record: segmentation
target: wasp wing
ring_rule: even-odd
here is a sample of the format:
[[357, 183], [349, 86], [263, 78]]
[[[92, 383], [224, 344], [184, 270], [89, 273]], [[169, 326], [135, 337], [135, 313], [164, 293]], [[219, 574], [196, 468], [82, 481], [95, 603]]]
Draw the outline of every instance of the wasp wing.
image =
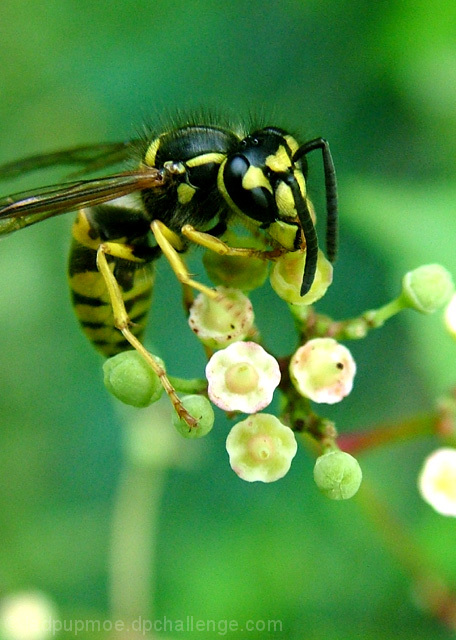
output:
[[152, 189], [163, 186], [166, 180], [166, 174], [154, 168], [143, 166], [136, 170], [124, 172], [104, 177], [87, 180], [81, 180], [43, 188], [39, 190], [24, 192], [0, 199], [0, 235], [10, 233], [49, 218], [85, 207], [98, 205], [144, 189]]
[[140, 140], [132, 140], [134, 141], [111, 143], [101, 143], [76, 147], [45, 154], [34, 155], [20, 160], [0, 165], [0, 180], [7, 180], [16, 178], [41, 169], [63, 166], [79, 165], [83, 168], [76, 173], [87, 173], [120, 163], [132, 157], [140, 145]]

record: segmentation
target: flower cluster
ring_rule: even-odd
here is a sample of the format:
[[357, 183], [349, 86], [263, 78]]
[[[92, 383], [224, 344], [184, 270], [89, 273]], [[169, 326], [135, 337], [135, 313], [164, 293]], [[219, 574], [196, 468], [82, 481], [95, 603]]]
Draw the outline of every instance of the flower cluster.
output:
[[[108, 390], [125, 402], [141, 408], [157, 400], [164, 387], [174, 406], [174, 426], [186, 438], [199, 438], [211, 431], [215, 419], [213, 405], [232, 417], [239, 412], [246, 415], [232, 427], [225, 441], [231, 467], [245, 481], [272, 482], [286, 475], [297, 450], [296, 436], [303, 432], [316, 439], [322, 453], [316, 460], [314, 478], [317, 487], [326, 496], [335, 500], [348, 499], [356, 493], [361, 483], [362, 473], [357, 460], [337, 447], [337, 432], [333, 423], [315, 412], [312, 404], [332, 404], [340, 402], [352, 391], [357, 366], [349, 350], [340, 340], [364, 337], [369, 330], [380, 326], [390, 317], [406, 307], [428, 314], [446, 304], [451, 298], [454, 288], [448, 272], [438, 265], [426, 265], [404, 275], [401, 296], [377, 310], [371, 310], [354, 319], [336, 322], [315, 312], [312, 305], [325, 294], [332, 280], [332, 266], [319, 250], [315, 278], [309, 291], [301, 297], [302, 276], [306, 260], [306, 251], [271, 253], [273, 261], [270, 277], [271, 287], [289, 308], [295, 321], [299, 338], [293, 353], [285, 357], [277, 357], [264, 348], [255, 321], [253, 307], [247, 293], [264, 282], [269, 267], [256, 249], [250, 256], [245, 239], [232, 237], [229, 244], [242, 248], [232, 256], [221, 256], [209, 251], [204, 258], [205, 268], [217, 287], [210, 292], [202, 290], [190, 306], [188, 324], [203, 346], [208, 357], [204, 379], [187, 380], [168, 377], [163, 362], [152, 355], [129, 352], [115, 356], [105, 364], [105, 379]], [[445, 452], [446, 457], [431, 457], [421, 475], [420, 489], [426, 500], [443, 513], [456, 514], [456, 492], [450, 488], [456, 484], [456, 453]], [[447, 309], [446, 320], [449, 330], [456, 335], [456, 302], [454, 297]], [[153, 372], [147, 362], [158, 363]], [[275, 412], [270, 408], [276, 395]]]

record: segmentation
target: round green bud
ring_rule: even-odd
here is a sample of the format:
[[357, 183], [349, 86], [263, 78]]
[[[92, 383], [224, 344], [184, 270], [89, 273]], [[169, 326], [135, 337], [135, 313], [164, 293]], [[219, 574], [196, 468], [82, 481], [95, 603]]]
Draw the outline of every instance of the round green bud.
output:
[[445, 305], [450, 299], [454, 291], [454, 286], [451, 275], [444, 267], [438, 264], [433, 264], [422, 266], [405, 274], [402, 283], [402, 298], [408, 306], [422, 313], [432, 313]]
[[350, 498], [355, 495], [359, 488], [362, 480], [362, 472], [358, 462], [354, 457], [347, 453], [339, 450], [333, 450], [317, 458], [313, 473], [315, 482], [319, 490], [330, 499], [337, 500], [345, 500]]
[[[104, 383], [109, 392], [121, 401], [126, 404], [140, 408], [148, 406], [159, 399], [163, 391], [163, 387], [158, 376], [142, 356], [135, 350], [122, 352], [106, 360], [103, 366], [104, 378]], [[155, 357], [158, 362], [163, 365], [162, 361]]]
[[[251, 291], [263, 285], [268, 275], [269, 264], [264, 260], [258, 258], [245, 256], [236, 256], [220, 255], [212, 251], [206, 251], [203, 257], [203, 263], [207, 273], [212, 282], [216, 285], [222, 285], [228, 288], [239, 289], [246, 292]], [[229, 246], [245, 248], [264, 249], [263, 244], [251, 237], [240, 237], [228, 231], [223, 238]]]
[[282, 299], [291, 304], [302, 305], [309, 305], [313, 303], [324, 296], [332, 280], [333, 269], [331, 264], [326, 258], [322, 251], [319, 250], [315, 278], [308, 293], [302, 296], [300, 292], [301, 288], [306, 256], [306, 252], [302, 251], [288, 252], [279, 257], [273, 266], [270, 276], [271, 285], [274, 290]]
[[178, 414], [174, 412], [172, 418], [173, 424], [177, 430], [183, 437], [191, 439], [203, 437], [212, 430], [215, 418], [213, 409], [211, 403], [205, 396], [197, 395], [189, 395], [180, 399], [183, 405], [190, 415], [197, 419], [199, 423], [194, 427], [190, 427], [184, 420], [179, 418]]

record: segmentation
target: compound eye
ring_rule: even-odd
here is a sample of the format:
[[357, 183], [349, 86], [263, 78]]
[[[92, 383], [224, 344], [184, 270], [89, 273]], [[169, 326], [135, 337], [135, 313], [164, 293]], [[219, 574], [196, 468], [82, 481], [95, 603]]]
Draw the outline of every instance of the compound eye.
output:
[[[239, 210], [251, 218], [265, 224], [270, 224], [277, 218], [277, 208], [274, 197], [267, 184], [265, 186], [260, 179], [257, 183], [255, 179], [256, 172], [260, 178], [263, 175], [261, 169], [250, 164], [244, 156], [240, 155], [235, 155], [229, 159], [226, 163], [223, 174], [223, 183], [226, 193]], [[252, 177], [246, 181], [249, 169], [254, 172]]]
[[246, 173], [249, 167], [249, 163], [244, 156], [239, 155], [235, 155], [227, 162], [225, 170], [225, 178], [229, 177], [230, 179], [235, 180], [241, 180]]

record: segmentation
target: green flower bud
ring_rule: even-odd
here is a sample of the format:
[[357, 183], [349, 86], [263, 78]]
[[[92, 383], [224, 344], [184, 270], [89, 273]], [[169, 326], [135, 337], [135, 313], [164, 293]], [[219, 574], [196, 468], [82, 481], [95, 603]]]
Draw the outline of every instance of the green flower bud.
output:
[[315, 278], [309, 291], [302, 297], [300, 293], [305, 263], [306, 251], [288, 252], [279, 257], [273, 266], [270, 276], [271, 286], [282, 299], [289, 303], [299, 305], [309, 305], [313, 303], [324, 296], [332, 280], [333, 269], [331, 264], [326, 258], [322, 251], [319, 250]]
[[232, 468], [239, 477], [250, 482], [256, 481], [267, 482], [272, 482], [281, 478], [287, 473], [297, 450], [297, 444], [293, 431], [278, 420], [274, 415], [259, 413], [251, 416], [245, 420], [236, 424], [231, 430], [226, 441], [226, 446]]
[[[139, 353], [133, 350], [122, 352], [106, 360], [103, 366], [104, 378], [104, 383], [109, 392], [124, 403], [140, 408], [145, 407], [157, 401], [163, 392], [163, 388], [159, 378]], [[157, 361], [163, 365], [162, 361], [154, 356]]]
[[226, 289], [222, 287], [216, 287], [221, 297], [213, 299], [201, 293], [197, 296], [191, 307], [188, 321], [191, 329], [206, 346], [215, 349], [219, 349], [239, 340], [246, 338], [252, 329], [254, 320], [253, 308], [251, 302], [241, 291], [234, 289]]
[[347, 453], [337, 450], [333, 450], [317, 458], [314, 468], [314, 480], [319, 490], [330, 499], [339, 500], [343, 500], [348, 499], [355, 495], [359, 488], [362, 480], [362, 472], [358, 462], [354, 457]]
[[[258, 258], [252, 257], [220, 255], [212, 251], [206, 251], [203, 257], [203, 263], [207, 273], [212, 282], [216, 285], [222, 285], [226, 287], [243, 291], [251, 291], [263, 285], [268, 275], [269, 264], [264, 260]], [[222, 238], [229, 246], [264, 249], [264, 245], [254, 238], [248, 237], [239, 237], [232, 233], [228, 232]]]
[[199, 421], [195, 427], [191, 427], [174, 412], [172, 418], [173, 424], [177, 430], [183, 437], [191, 439], [203, 437], [212, 430], [215, 418], [213, 409], [210, 402], [206, 397], [199, 395], [188, 395], [181, 399], [182, 403], [187, 411]]
[[401, 297], [408, 306], [422, 313], [431, 313], [444, 306], [450, 299], [454, 291], [454, 286], [451, 275], [445, 268], [438, 264], [432, 264], [422, 266], [405, 274], [402, 283], [402, 292]]

